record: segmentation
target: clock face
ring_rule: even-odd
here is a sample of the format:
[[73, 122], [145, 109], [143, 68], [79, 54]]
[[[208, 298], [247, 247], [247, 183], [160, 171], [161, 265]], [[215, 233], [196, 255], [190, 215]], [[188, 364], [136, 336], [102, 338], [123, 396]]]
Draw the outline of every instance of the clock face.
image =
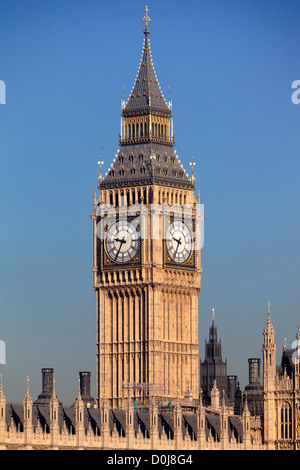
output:
[[168, 252], [173, 261], [177, 263], [184, 263], [189, 257], [192, 251], [192, 238], [190, 230], [186, 224], [180, 221], [174, 221], [168, 228], [166, 238], [166, 244]]
[[109, 229], [107, 233], [105, 241], [107, 253], [114, 262], [121, 263], [125, 263], [129, 261], [137, 254], [139, 247], [139, 233], [135, 225], [131, 222], [121, 220], [121, 221], [114, 223]]

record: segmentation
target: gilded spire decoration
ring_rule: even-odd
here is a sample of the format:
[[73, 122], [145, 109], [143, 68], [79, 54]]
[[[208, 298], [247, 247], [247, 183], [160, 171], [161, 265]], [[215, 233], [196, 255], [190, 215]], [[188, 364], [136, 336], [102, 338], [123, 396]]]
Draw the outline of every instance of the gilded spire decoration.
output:
[[98, 162], [99, 167], [98, 178], [98, 186], [99, 186], [101, 181], [103, 178], [102, 173], [102, 169], [104, 162], [102, 159], [101, 155], [100, 157], [100, 160]]
[[192, 169], [192, 176], [191, 178], [193, 183], [195, 183], [194, 166], [195, 168], [196, 163], [194, 161], [194, 157], [192, 157], [192, 159], [190, 163], [190, 165]]
[[148, 23], [150, 22], [151, 24], [151, 20], [148, 14], [148, 7], [146, 4], [145, 12], [146, 10], [146, 14], [142, 21], [142, 23], [145, 23], [145, 27], [144, 34], [149, 34], [150, 32], [148, 28]]

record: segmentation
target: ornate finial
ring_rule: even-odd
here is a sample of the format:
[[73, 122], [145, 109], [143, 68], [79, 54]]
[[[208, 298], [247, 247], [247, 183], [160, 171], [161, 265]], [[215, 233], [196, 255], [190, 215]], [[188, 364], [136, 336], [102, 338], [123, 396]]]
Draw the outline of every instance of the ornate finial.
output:
[[27, 376], [26, 392], [26, 395], [29, 395], [29, 376]]
[[146, 10], [145, 8], [146, 14], [144, 18], [143, 17], [142, 23], [145, 23], [145, 28], [144, 32], [145, 34], [149, 34], [151, 32], [148, 29], [148, 25], [149, 21], [151, 24], [151, 20], [149, 16], [148, 15], [148, 6], [146, 6]]
[[215, 315], [215, 310], [216, 309], [212, 308], [213, 317], [213, 321], [214, 321]]
[[171, 93], [171, 88], [169, 85], [169, 89], [168, 98], [169, 99], [168, 104], [169, 109], [172, 110], [172, 106]]
[[154, 167], [153, 165], [155, 159], [156, 161], [156, 155], [152, 154], [154, 155], [150, 154], [151, 165], [152, 171], [152, 175], [154, 175]]
[[270, 314], [271, 316], [270, 309], [270, 301], [268, 301], [268, 318], [270, 321]]
[[124, 109], [126, 104], [125, 95], [125, 85], [123, 85], [123, 96], [121, 102], [121, 107], [122, 111]]
[[192, 168], [192, 182], [196, 181], [195, 180], [194, 172], [194, 168], [196, 164], [194, 161], [194, 159], [192, 156], [192, 162], [191, 160], [190, 165]]
[[98, 162], [100, 172], [99, 170], [98, 175], [98, 182], [99, 180], [99, 183], [102, 178], [102, 167], [104, 163], [104, 161], [102, 161], [102, 156], [100, 156], [100, 160]]

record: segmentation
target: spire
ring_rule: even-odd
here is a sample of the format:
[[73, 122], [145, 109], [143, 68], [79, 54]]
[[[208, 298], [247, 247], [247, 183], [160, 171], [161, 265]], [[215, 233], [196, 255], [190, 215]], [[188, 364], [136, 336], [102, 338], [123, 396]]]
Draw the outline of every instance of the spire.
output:
[[215, 320], [215, 310], [216, 309], [212, 308], [212, 325], [209, 330], [209, 339], [210, 343], [216, 343], [218, 342], [217, 335], [217, 328], [215, 325], [214, 318]]
[[151, 54], [149, 35], [150, 31], [147, 24], [151, 21], [148, 15], [148, 7], [146, 7], [146, 14], [142, 22], [145, 22], [145, 29], [143, 32], [145, 36], [143, 47], [142, 57], [136, 79], [128, 101], [123, 110], [123, 116], [133, 112], [143, 112], [151, 110], [163, 113], [171, 117], [171, 111], [166, 102], [161, 89], [155, 72]]
[[267, 321], [266, 326], [264, 330], [264, 336], [273, 336], [274, 338], [275, 334], [275, 331], [272, 324], [271, 319], [270, 305], [270, 301], [268, 301], [268, 306]]
[[285, 336], [284, 341], [283, 351], [287, 351], [287, 345], [286, 341], [287, 343], [287, 339]]
[[57, 398], [55, 386], [55, 378], [53, 378], [53, 385], [52, 396], [52, 400], [57, 400]]
[[26, 392], [25, 399], [30, 401], [31, 399], [29, 388], [29, 380], [30, 380], [28, 376], [27, 377]]
[[[264, 342], [262, 350], [263, 350], [264, 366], [264, 387], [267, 388], [267, 387], [275, 384], [272, 381], [276, 374], [276, 352], [275, 335], [275, 331], [271, 321], [270, 305], [270, 301], [268, 301], [268, 312], [267, 316], [268, 316], [266, 325], [263, 333], [264, 335]], [[271, 383], [267, 384], [267, 378], [270, 378]]]

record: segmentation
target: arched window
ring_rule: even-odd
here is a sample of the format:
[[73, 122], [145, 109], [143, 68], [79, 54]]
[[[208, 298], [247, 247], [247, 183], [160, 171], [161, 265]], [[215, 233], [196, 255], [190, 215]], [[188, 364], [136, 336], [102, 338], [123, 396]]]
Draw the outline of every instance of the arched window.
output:
[[131, 139], [131, 126], [129, 123], [128, 128], [128, 139]]
[[292, 439], [292, 410], [291, 406], [287, 403], [284, 403], [281, 408], [281, 412], [280, 416], [281, 422], [281, 439]]
[[116, 192], [115, 195], [115, 206], [118, 207], [119, 205], [119, 201], [118, 192]]

